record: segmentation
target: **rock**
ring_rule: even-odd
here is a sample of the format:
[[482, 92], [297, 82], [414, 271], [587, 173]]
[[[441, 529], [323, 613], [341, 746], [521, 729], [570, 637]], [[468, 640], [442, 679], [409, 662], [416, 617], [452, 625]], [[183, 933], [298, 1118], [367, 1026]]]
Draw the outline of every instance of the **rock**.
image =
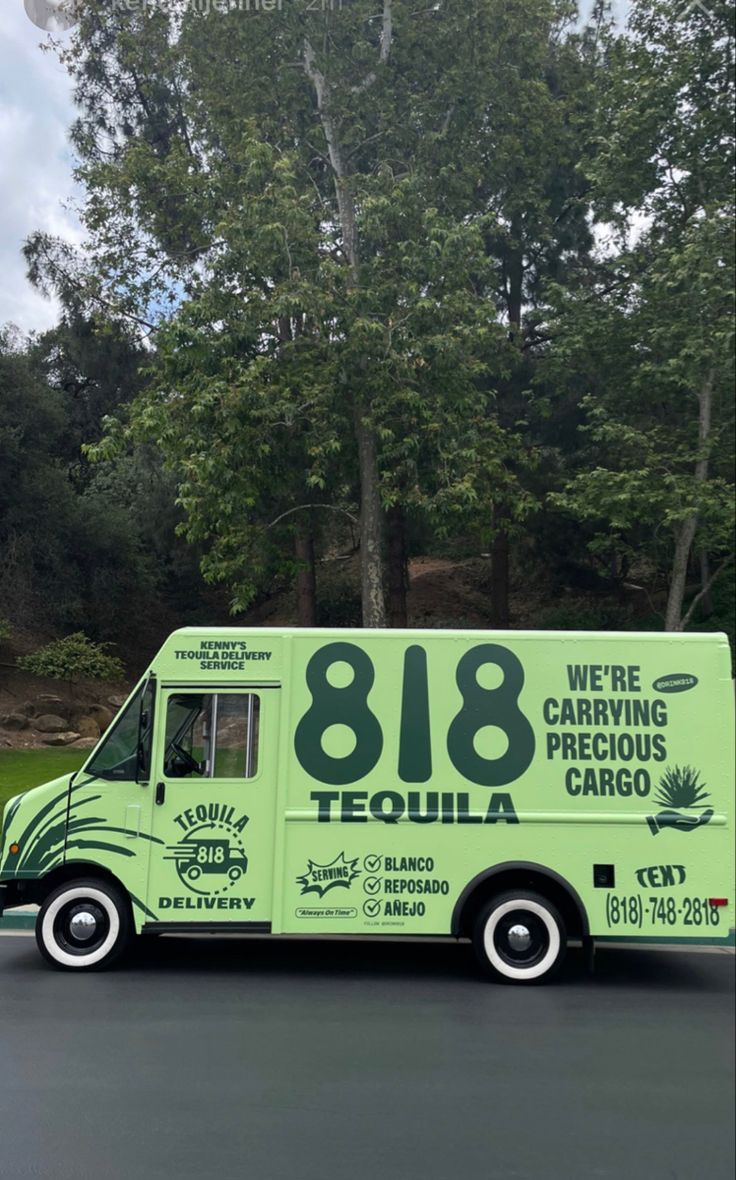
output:
[[82, 737], [70, 743], [69, 742], [70, 748], [87, 749], [91, 749], [97, 744], [97, 740], [93, 737]]
[[47, 709], [60, 707], [63, 703], [62, 698], [53, 694], [39, 694], [38, 699], [39, 704], [44, 705]]
[[34, 720], [34, 728], [41, 733], [60, 733], [65, 731], [69, 731], [69, 722], [54, 714], [44, 714]]
[[80, 717], [75, 726], [82, 738], [92, 738], [96, 741], [100, 735], [100, 727], [95, 717], [90, 715]]
[[103, 705], [95, 704], [89, 706], [87, 712], [96, 722], [101, 733], [109, 726], [113, 719], [113, 715], [111, 711]]
[[116, 711], [122, 707], [127, 698], [127, 694], [111, 694], [107, 699], [109, 705], [111, 705]]
[[34, 717], [38, 711], [35, 703], [31, 701], [25, 701], [18, 711], [22, 713], [27, 717]]
[[19, 712], [13, 712], [0, 718], [0, 726], [9, 730], [21, 730], [27, 727], [28, 723], [28, 718]]
[[53, 733], [43, 738], [43, 744], [49, 746], [67, 746], [77, 741], [81, 735], [72, 731]]

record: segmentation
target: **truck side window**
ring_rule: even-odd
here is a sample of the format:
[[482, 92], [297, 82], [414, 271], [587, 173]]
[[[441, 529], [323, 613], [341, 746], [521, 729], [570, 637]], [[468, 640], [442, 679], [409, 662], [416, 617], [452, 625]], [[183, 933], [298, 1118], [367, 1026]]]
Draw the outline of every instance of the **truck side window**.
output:
[[183, 693], [170, 696], [167, 707], [164, 773], [170, 777], [199, 777], [211, 779], [225, 779], [252, 778], [258, 771], [259, 697], [251, 693], [226, 692], [214, 694]]

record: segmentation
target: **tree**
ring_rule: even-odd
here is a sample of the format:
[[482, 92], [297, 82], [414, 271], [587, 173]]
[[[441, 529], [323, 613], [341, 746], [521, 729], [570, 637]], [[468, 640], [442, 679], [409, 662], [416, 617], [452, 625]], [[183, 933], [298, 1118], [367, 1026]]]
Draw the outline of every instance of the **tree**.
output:
[[135, 394], [138, 355], [110, 325], [67, 318], [53, 331], [27, 341], [7, 330], [0, 333], [0, 547], [0, 594], [5, 611], [15, 627], [30, 634], [85, 628], [94, 640], [107, 639], [151, 647], [174, 614], [193, 616], [202, 600], [203, 586], [198, 569], [198, 552], [175, 536], [182, 513], [175, 506], [176, 484], [163, 470], [159, 454], [148, 444], [91, 467], [80, 451], [82, 439], [100, 437], [104, 412]]
[[507, 370], [495, 387], [496, 417], [507, 456], [491, 493], [492, 595], [494, 623], [504, 627], [509, 625], [509, 563], [511, 543], [529, 529], [529, 514], [536, 506], [534, 471], [540, 459], [540, 437], [533, 432], [530, 412], [541, 324], [546, 316], [550, 282], [561, 283], [587, 260], [593, 241], [589, 219], [589, 180], [585, 170], [593, 150], [597, 82], [603, 63], [603, 49], [609, 29], [605, 6], [596, 3], [590, 24], [576, 32], [577, 4], [538, 1], [530, 5], [490, 5], [481, 11], [488, 30], [476, 52], [484, 55], [481, 134], [468, 147], [475, 159], [480, 197], [493, 216], [485, 243], [494, 270], [490, 295], [509, 328], [510, 353]]
[[[289, 500], [308, 503], [310, 490], [336, 483], [359, 501], [363, 614], [366, 625], [384, 624], [384, 530], [388, 510], [394, 566], [404, 566], [406, 513], [479, 500], [458, 460], [473, 452], [475, 470], [494, 469], [494, 495], [507, 531], [528, 499], [508, 458], [526, 453], [518, 438], [519, 402], [527, 377], [520, 332], [522, 303], [536, 292], [540, 276], [586, 235], [574, 131], [588, 88], [579, 42], [564, 29], [572, 8], [554, 0], [477, 7], [446, 3], [418, 12], [400, 0], [386, 0], [380, 13], [362, 1], [338, 12], [296, 4], [261, 21], [259, 13], [196, 13], [188, 6], [139, 14], [89, 4], [68, 58], [82, 115], [73, 133], [87, 192], [86, 223], [93, 245], [91, 274], [86, 283], [43, 242], [43, 268], [108, 309], [150, 325], [163, 317], [182, 325], [193, 354], [204, 347], [222, 357], [218, 396], [190, 381], [186, 406], [235, 405], [222, 391], [247, 381], [253, 395], [277, 402], [293, 423], [283, 472], [301, 471], [301, 488], [284, 484], [276, 518]], [[214, 522], [217, 487], [242, 469], [244, 447], [228, 448], [228, 462], [192, 463], [203, 451], [193, 434], [181, 499], [203, 509], [191, 533], [215, 545], [209, 574], [227, 577], [222, 552], [255, 554], [266, 527], [256, 504], [267, 502], [275, 489], [272, 441], [242, 490], [241, 508]], [[137, 429], [148, 424], [179, 473], [185, 458], [144, 397]], [[465, 430], [445, 427], [461, 416], [474, 423], [489, 419], [472, 445]], [[175, 406], [181, 390], [159, 386], [158, 406]], [[390, 577], [401, 620], [401, 568]], [[229, 519], [240, 521], [238, 537], [225, 537]]]
[[142, 383], [141, 369], [148, 358], [129, 326], [102, 316], [87, 315], [72, 295], [63, 304], [59, 323], [33, 340], [28, 354], [50, 387], [59, 391], [64, 411], [64, 433], [59, 439], [59, 457], [65, 464], [76, 486], [80, 489], [90, 480], [92, 473], [82, 454], [82, 444], [95, 441], [101, 436], [103, 419], [134, 398]]
[[[73, 489], [96, 514], [87, 575], [101, 551], [112, 596], [117, 579], [113, 551], [159, 594], [158, 565], [173, 564], [148, 522], [181, 514], [182, 552], [201, 562], [207, 580], [228, 585], [232, 609], [243, 609], [288, 580], [297, 582], [300, 621], [315, 620], [315, 560], [342, 547], [357, 516], [364, 623], [404, 625], [411, 536], [476, 546], [479, 533], [492, 544], [491, 613], [496, 626], [509, 623], [509, 564], [515, 548], [564, 582], [567, 558], [587, 551], [619, 592], [630, 568], [655, 596], [667, 580], [666, 625], [685, 626], [729, 561], [731, 403], [728, 397], [731, 133], [728, 5], [683, 13], [675, 0], [648, 0], [633, 7], [630, 29], [614, 32], [601, 0], [585, 28], [569, 0], [444, 0], [423, 10], [403, 0], [357, 1], [338, 10], [297, 0], [279, 11], [197, 11], [183, 1], [135, 12], [89, 0], [66, 58], [81, 113], [73, 132], [85, 194], [86, 255], [37, 235], [27, 249], [34, 280], [61, 293], [68, 309], [63, 331], [40, 361], [44, 377], [76, 415], [64, 450]], [[71, 458], [85, 428], [98, 466], [93, 470]], [[696, 562], [700, 563], [700, 601], [685, 592]], [[142, 348], [125, 353], [131, 331], [150, 337]], [[115, 544], [103, 545], [104, 513], [114, 526]], [[149, 488], [157, 511], [126, 488]], [[105, 381], [105, 338], [114, 363]], [[564, 556], [548, 541], [564, 537]]]
[[0, 592], [5, 609], [14, 625], [27, 624], [39, 617], [48, 622], [55, 585], [63, 585], [64, 547], [74, 523], [74, 495], [55, 453], [55, 442], [64, 429], [63, 398], [46, 384], [31, 361], [19, 335], [7, 329], [0, 331], [0, 548], [4, 557], [0, 566]]
[[[605, 104], [606, 138], [592, 171], [597, 209], [624, 233], [623, 245], [573, 292], [561, 293], [558, 327], [565, 339], [551, 363], [558, 372], [570, 360], [590, 377], [587, 432], [591, 442], [582, 468], [554, 500], [585, 520], [599, 523], [592, 545], [599, 552], [615, 548], [633, 557], [640, 548], [669, 567], [665, 628], [683, 630], [716, 576], [733, 560], [733, 478], [730, 459], [733, 447], [733, 225], [732, 33], [728, 5], [717, 5], [708, 13], [694, 8], [685, 12], [669, 0], [658, 0], [633, 9], [629, 35], [612, 45]], [[688, 566], [696, 548], [717, 559], [688, 609], [684, 606]], [[634, 244], [626, 240], [627, 224], [635, 215], [644, 226]]]

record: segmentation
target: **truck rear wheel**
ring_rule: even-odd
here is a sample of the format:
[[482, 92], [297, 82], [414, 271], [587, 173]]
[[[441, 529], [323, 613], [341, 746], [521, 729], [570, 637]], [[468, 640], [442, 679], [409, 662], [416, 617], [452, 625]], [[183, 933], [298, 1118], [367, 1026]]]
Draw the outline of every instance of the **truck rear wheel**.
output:
[[554, 905], [540, 894], [522, 891], [501, 894], [492, 899], [481, 911], [476, 922], [473, 939], [476, 952], [483, 967], [493, 975], [507, 982], [520, 983], [538, 982], [549, 979], [559, 968], [566, 953], [567, 937], [563, 919]]
[[110, 965], [124, 950], [132, 936], [132, 924], [129, 905], [122, 891], [103, 879], [82, 879], [66, 882], [51, 893], [42, 904], [36, 923], [36, 941], [43, 957], [56, 968], [71, 970], [99, 969]]

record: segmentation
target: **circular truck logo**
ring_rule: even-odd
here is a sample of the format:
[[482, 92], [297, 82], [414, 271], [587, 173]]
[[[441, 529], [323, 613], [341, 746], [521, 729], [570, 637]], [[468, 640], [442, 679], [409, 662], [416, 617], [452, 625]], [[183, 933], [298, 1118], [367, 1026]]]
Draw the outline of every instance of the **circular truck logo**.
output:
[[[208, 810], [203, 807], [191, 814], [195, 822], [188, 826], [184, 837], [176, 843], [168, 846], [165, 859], [174, 861], [178, 876], [183, 885], [196, 894], [211, 896], [222, 895], [235, 887], [248, 872], [248, 860], [242, 838], [242, 832], [248, 820], [248, 816], [241, 816], [235, 820], [232, 808], [222, 809], [222, 814], [217, 818], [209, 818], [204, 822], [196, 822], [199, 818], [195, 813]], [[220, 810], [217, 804], [211, 810]]]

